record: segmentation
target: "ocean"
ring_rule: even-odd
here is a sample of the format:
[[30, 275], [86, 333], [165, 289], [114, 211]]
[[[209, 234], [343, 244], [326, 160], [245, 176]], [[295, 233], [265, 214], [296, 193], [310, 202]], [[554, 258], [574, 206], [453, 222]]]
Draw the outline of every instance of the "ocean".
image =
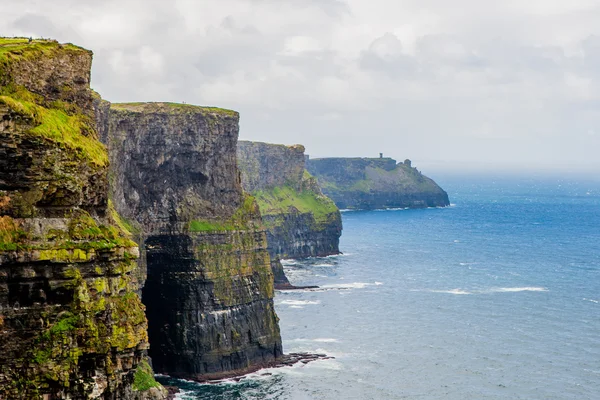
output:
[[182, 390], [179, 399], [600, 399], [600, 182], [552, 178], [435, 177], [449, 194], [453, 206], [441, 209], [344, 212], [340, 256], [285, 262], [285, 269], [293, 285], [320, 285], [318, 290], [277, 292], [275, 299], [285, 351], [323, 353], [336, 358], [257, 372], [237, 381], [206, 385], [176, 380]]

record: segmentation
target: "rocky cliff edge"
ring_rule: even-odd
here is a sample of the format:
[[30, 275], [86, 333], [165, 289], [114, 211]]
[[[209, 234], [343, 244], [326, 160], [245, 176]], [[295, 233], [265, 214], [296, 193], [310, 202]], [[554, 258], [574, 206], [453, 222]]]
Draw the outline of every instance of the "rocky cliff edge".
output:
[[138, 247], [131, 239], [126, 225], [108, 200], [108, 155], [95, 130], [93, 105], [97, 97], [89, 88], [92, 52], [69, 44], [62, 45], [54, 41], [0, 38], [0, 398], [17, 399], [75, 398], [80, 399], [126, 399], [163, 398], [165, 394], [155, 380], [145, 357], [148, 347], [147, 324], [144, 308], [137, 293], [140, 288], [137, 269]]
[[278, 258], [303, 258], [339, 254], [339, 240], [342, 230], [341, 216], [333, 201], [323, 194], [316, 181], [305, 169], [305, 148], [301, 145], [289, 146], [256, 142], [240, 141], [238, 145], [238, 159], [244, 188], [256, 197], [267, 232], [268, 247], [273, 261], [276, 284], [284, 288], [288, 284]]
[[265, 365], [279, 358], [282, 352], [278, 323], [273, 304], [273, 281], [265, 232], [255, 199], [243, 192], [237, 165], [236, 150], [239, 127], [239, 116], [237, 112], [222, 109], [170, 103], [104, 104], [97, 110], [101, 134], [109, 149], [111, 165], [111, 189], [116, 208], [136, 227], [142, 248], [142, 265], [147, 268], [147, 279], [142, 296], [147, 309], [149, 323], [150, 353], [155, 371], [176, 377], [199, 380], [205, 380], [241, 374]]
[[324, 193], [332, 199], [340, 209], [371, 209], [444, 207], [450, 205], [447, 193], [432, 180], [413, 167], [409, 159], [398, 164], [393, 158], [331, 158], [309, 159], [307, 163], [307, 170], [316, 177]]

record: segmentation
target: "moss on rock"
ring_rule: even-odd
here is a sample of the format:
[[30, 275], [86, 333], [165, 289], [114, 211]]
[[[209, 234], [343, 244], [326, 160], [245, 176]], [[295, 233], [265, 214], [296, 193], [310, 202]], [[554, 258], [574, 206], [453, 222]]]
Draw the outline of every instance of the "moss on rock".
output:
[[111, 106], [114, 110], [134, 112], [135, 113], [155, 113], [178, 114], [185, 114], [185, 113], [209, 115], [214, 114], [236, 117], [240, 116], [236, 111], [215, 107], [200, 106], [188, 104], [164, 102], [138, 102], [136, 103], [112, 103]]
[[99, 142], [93, 118], [92, 94], [89, 88], [91, 52], [72, 45], [61, 45], [54, 41], [2, 38], [0, 42], [0, 151], [0, 180], [4, 184], [0, 194], [0, 308], [1, 312], [0, 347], [0, 398], [124, 398], [130, 394], [136, 366], [145, 359], [148, 340], [144, 307], [137, 293], [141, 287], [136, 275], [138, 250], [125, 223], [107, 204], [108, 193], [107, 176], [108, 156], [105, 147]]

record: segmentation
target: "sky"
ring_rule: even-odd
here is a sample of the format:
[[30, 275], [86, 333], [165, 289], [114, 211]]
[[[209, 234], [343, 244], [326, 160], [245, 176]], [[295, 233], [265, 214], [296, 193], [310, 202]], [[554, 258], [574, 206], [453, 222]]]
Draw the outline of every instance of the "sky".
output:
[[231, 0], [93, 0], [0, 0], [0, 35], [48, 37], [86, 47], [94, 52], [92, 87], [110, 102], [167, 101], [223, 107], [240, 111], [240, 139], [289, 144], [303, 143], [311, 157], [378, 156], [380, 152], [400, 160], [410, 158], [419, 169], [425, 171], [551, 171], [596, 173], [600, 168], [600, 0]]

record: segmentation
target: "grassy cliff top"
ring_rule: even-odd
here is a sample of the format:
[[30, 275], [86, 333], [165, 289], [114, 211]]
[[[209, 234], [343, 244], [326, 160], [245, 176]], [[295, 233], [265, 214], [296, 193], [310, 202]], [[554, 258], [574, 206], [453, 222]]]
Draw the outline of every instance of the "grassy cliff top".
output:
[[61, 44], [54, 40], [36, 39], [29, 43], [29, 38], [12, 38], [0, 37], [0, 64], [4, 64], [9, 62], [36, 57], [40, 55], [48, 56], [52, 56], [58, 51], [90, 52], [90, 51], [72, 44]]
[[176, 114], [199, 113], [203, 115], [211, 114], [235, 117], [239, 116], [238, 112], [231, 110], [214, 107], [205, 107], [188, 104], [164, 102], [136, 102], [132, 103], [111, 103], [111, 109], [119, 111], [127, 111], [137, 113], [153, 113]]
[[325, 224], [329, 219], [331, 214], [336, 214], [338, 209], [333, 201], [327, 197], [310, 190], [299, 191], [289, 186], [281, 186], [268, 190], [254, 193], [262, 215], [284, 215], [295, 211], [301, 213], [308, 213], [312, 215], [317, 224]]
[[383, 158], [377, 157], [324, 157], [320, 158], [310, 158], [310, 161], [321, 161], [332, 160], [341, 161], [339, 160], [346, 161], [350, 161], [348, 162], [355, 161], [365, 160], [368, 161], [385, 161], [387, 162], [392, 161], [396, 162], [396, 160], [390, 157], [381, 157]]
[[296, 150], [303, 153], [305, 152], [305, 147], [301, 144], [286, 145], [284, 144], [276, 144], [272, 143], [255, 141], [245, 140], [238, 140], [238, 146], [241, 147], [247, 146], [258, 147], [270, 148], [275, 149], [289, 149]]
[[21, 88], [14, 92], [0, 90], [0, 106], [6, 106], [14, 112], [31, 119], [35, 126], [26, 133], [31, 135], [41, 137], [75, 151], [79, 157], [101, 167], [108, 164], [108, 157], [105, 146], [98, 140], [95, 133], [94, 122], [89, 116], [70, 112], [66, 103], [60, 102], [54, 102], [50, 108], [39, 105], [41, 97]]

